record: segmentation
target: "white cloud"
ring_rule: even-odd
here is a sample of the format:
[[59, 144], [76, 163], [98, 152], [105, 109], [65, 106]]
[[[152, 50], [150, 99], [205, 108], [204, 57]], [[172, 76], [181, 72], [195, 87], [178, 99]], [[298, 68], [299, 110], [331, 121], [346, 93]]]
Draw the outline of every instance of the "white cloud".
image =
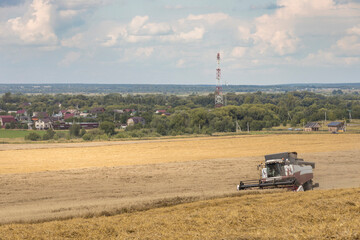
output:
[[[336, 53], [349, 54], [359, 54], [359, 45], [360, 25], [355, 26], [351, 26], [359, 16], [360, 4], [356, 3], [338, 3], [332, 0], [303, 0], [299, 1], [287, 0], [278, 0], [277, 5], [282, 7], [275, 10], [273, 14], [265, 14], [256, 18], [249, 24], [242, 24], [238, 26], [238, 32], [240, 41], [249, 45], [252, 57], [269, 56], [285, 56], [284, 61], [286, 61], [286, 55], [304, 53], [308, 52], [308, 60], [317, 56], [322, 56], [327, 63], [338, 62], [330, 60], [337, 57]], [[314, 45], [318, 45], [318, 42], [314, 42], [309, 36], [316, 36], [316, 41], [324, 41], [322, 46], [323, 50], [312, 55], [309, 52]], [[335, 42], [329, 43], [330, 39], [336, 39], [336, 36], [342, 36]], [[350, 58], [346, 60], [348, 63], [353, 62]], [[326, 54], [331, 52], [331, 56]], [[343, 57], [340, 61], [344, 61]]]
[[139, 32], [141, 33], [139, 34], [156, 35], [161, 35], [170, 33], [172, 31], [171, 26], [167, 23], [148, 23], [143, 26]]
[[336, 46], [341, 52], [341, 53], [349, 55], [360, 55], [360, 37], [358, 36], [353, 35], [349, 36], [346, 36], [337, 41]]
[[300, 62], [304, 65], [312, 66], [316, 65], [325, 66], [332, 66], [336, 65], [339, 66], [344, 66], [355, 65], [360, 63], [360, 59], [359, 57], [355, 57], [341, 56], [342, 57], [337, 56], [332, 52], [319, 50], [317, 53], [312, 53], [310, 54], [303, 60]]
[[77, 52], [70, 52], [66, 54], [64, 58], [60, 61], [58, 65], [60, 66], [64, 66], [66, 67], [70, 65], [76, 61], [81, 57], [81, 53]]
[[128, 27], [129, 30], [133, 33], [137, 33], [142, 26], [148, 21], [149, 17], [147, 16], [137, 16], [133, 18]]
[[140, 48], [136, 49], [135, 53], [133, 54], [137, 57], [147, 57], [151, 56], [152, 52], [153, 54], [154, 48], [152, 47], [143, 47], [145, 48]]
[[70, 19], [74, 17], [83, 12], [82, 10], [77, 10], [70, 9], [66, 10], [60, 10], [59, 13], [58, 13], [61, 18]]
[[181, 32], [178, 36], [178, 38], [183, 40], [188, 41], [198, 40], [202, 39], [205, 32], [205, 29], [201, 27], [195, 27], [192, 31], [186, 32]]
[[180, 68], [184, 67], [185, 61], [184, 59], [179, 59], [176, 64], [177, 69], [178, 68]]
[[82, 48], [83, 44], [82, 45], [83, 41], [83, 34], [81, 33], [79, 33], [77, 34], [72, 37], [68, 39], [65, 39], [61, 41], [61, 45], [65, 47], [73, 47]]
[[14, 33], [21, 39], [23, 43], [30, 44], [54, 44], [57, 42], [57, 38], [52, 27], [52, 21], [51, 17], [53, 12], [53, 8], [49, 0], [34, 0], [31, 5], [31, 9], [29, 10], [28, 14], [23, 17], [19, 17], [7, 20], [8, 22], [13, 33]]
[[243, 57], [245, 55], [247, 48], [245, 47], [237, 47], [233, 48], [233, 49], [231, 53], [231, 56], [237, 58]]
[[186, 20], [189, 21], [204, 21], [210, 24], [214, 24], [220, 21], [221, 21], [225, 20], [229, 18], [229, 15], [222, 13], [211, 13], [211, 14], [193, 15], [191, 14], [184, 20], [179, 20], [182, 22], [184, 22]]

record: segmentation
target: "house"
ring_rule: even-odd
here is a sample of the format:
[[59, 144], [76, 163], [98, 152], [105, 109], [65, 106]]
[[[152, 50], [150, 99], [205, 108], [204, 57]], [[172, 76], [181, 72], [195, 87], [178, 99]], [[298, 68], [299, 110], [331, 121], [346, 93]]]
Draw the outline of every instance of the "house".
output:
[[132, 117], [128, 119], [127, 122], [127, 126], [132, 126], [136, 124], [140, 124], [145, 125], [145, 119], [141, 117]]
[[52, 128], [52, 124], [49, 118], [42, 118], [44, 119], [39, 119], [36, 121], [35, 122], [35, 128], [38, 130], [46, 130]]
[[119, 114], [123, 114], [124, 112], [124, 110], [120, 109], [114, 109], [113, 112]]
[[72, 113], [67, 113], [69, 112], [65, 113], [64, 118], [63, 116], [64, 120], [71, 118], [73, 118], [75, 115]]
[[319, 131], [319, 130], [321, 126], [319, 123], [315, 122], [310, 122], [306, 124], [304, 128], [304, 131], [308, 132], [311, 131]]
[[95, 115], [96, 114], [100, 114], [105, 112], [105, 109], [102, 107], [96, 107], [92, 109], [91, 108], [90, 113]]
[[50, 116], [45, 112], [33, 112], [33, 117], [35, 117], [39, 119], [40, 118], [47, 118]]
[[329, 132], [344, 132], [346, 131], [346, 127], [344, 122], [331, 122], [331, 123], [327, 125], [329, 130]]
[[79, 123], [80, 127], [86, 129], [90, 129], [97, 128], [99, 127], [99, 123], [97, 122], [82, 122], [84, 123]]
[[80, 117], [86, 118], [86, 116], [87, 118], [90, 113], [86, 110], [85, 110], [80, 113]]
[[134, 109], [123, 109], [123, 112], [128, 113], [133, 113], [137, 111]]
[[18, 110], [16, 113], [17, 116], [20, 116], [27, 115], [27, 111], [24, 109], [20, 109], [22, 110]]
[[159, 114], [165, 114], [166, 112], [166, 110], [156, 110], [156, 112], [154, 113]]
[[6, 127], [4, 126], [8, 123], [10, 124], [12, 122], [16, 122], [16, 120], [14, 116], [10, 115], [0, 115], [0, 126], [2, 127]]

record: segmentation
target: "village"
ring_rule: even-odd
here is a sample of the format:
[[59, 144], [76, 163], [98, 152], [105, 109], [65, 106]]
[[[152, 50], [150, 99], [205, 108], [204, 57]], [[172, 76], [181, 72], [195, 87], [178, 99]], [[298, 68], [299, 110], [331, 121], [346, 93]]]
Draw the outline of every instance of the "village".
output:
[[[0, 109], [0, 113], [8, 113], [0, 116], [0, 124], [1, 128], [10, 129], [22, 129], [45, 130], [51, 129], [56, 130], [67, 130], [74, 124], [80, 125], [80, 128], [87, 129], [91, 129], [98, 128], [100, 123], [98, 115], [105, 113], [105, 108], [101, 107], [94, 107], [93, 109], [81, 111], [77, 109], [71, 109], [61, 110], [57, 113], [50, 115], [46, 112], [34, 112], [30, 115], [25, 108], [23, 109], [15, 111], [10, 111], [6, 112]], [[114, 117], [116, 115], [128, 114], [130, 116], [125, 123], [114, 122], [117, 128], [122, 129], [139, 124], [143, 126], [146, 124], [146, 120], [142, 117], [136, 115], [137, 111], [134, 109], [125, 108], [127, 109], [117, 109], [113, 110]], [[318, 132], [323, 126], [318, 122], [309, 122], [301, 128], [289, 128], [286, 130], [293, 131]], [[325, 125], [328, 127], [328, 131], [333, 133], [346, 132], [346, 122], [337, 121], [333, 121]], [[172, 115], [165, 110], [159, 109], [154, 112], [155, 115], [168, 116]]]
[[[50, 115], [46, 112], [34, 112], [30, 115], [26, 109], [14, 111], [8, 111], [6, 112], [0, 109], [0, 113], [4, 114], [0, 116], [0, 124], [1, 128], [10, 129], [49, 130], [47, 129], [60, 130], [67, 130], [74, 124], [80, 125], [80, 128], [87, 129], [91, 129], [98, 128], [100, 123], [98, 115], [105, 113], [105, 108], [101, 107], [95, 107], [91, 109], [82, 111], [75, 109], [60, 110], [59, 112]], [[135, 109], [125, 108], [127, 109], [117, 109], [113, 110], [113, 116], [125, 114], [129, 116], [125, 123], [114, 122], [119, 129], [125, 129], [130, 126], [133, 126], [137, 124], [146, 125], [146, 120], [142, 117], [136, 116], [137, 112]], [[156, 110], [154, 114], [165, 116], [169, 116], [171, 114], [166, 112], [166, 110]]]

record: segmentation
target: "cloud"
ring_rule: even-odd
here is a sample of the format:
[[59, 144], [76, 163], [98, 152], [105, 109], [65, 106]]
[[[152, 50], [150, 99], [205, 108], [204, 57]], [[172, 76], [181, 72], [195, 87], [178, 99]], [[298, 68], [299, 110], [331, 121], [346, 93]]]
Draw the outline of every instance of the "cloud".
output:
[[16, 34], [18, 38], [20, 38], [23, 43], [28, 44], [56, 44], [57, 40], [57, 37], [54, 32], [52, 26], [52, 21], [51, 17], [53, 12], [53, 8], [49, 0], [34, 0], [29, 11], [25, 16], [9, 19], [8, 22], [11, 31]]
[[75, 47], [80, 48], [82, 47], [83, 39], [83, 34], [81, 33], [79, 33], [77, 34], [72, 37], [68, 39], [64, 39], [61, 41], [61, 45], [65, 47], [71, 47], [69, 48]]
[[201, 27], [197, 27], [192, 30], [193, 31], [187, 32], [182, 32], [177, 36], [181, 39], [187, 41], [198, 40], [202, 39], [205, 32], [205, 29]]
[[[285, 56], [291, 54], [297, 54], [310, 46], [317, 44], [309, 42], [312, 40], [307, 36], [316, 36], [323, 37], [325, 40], [323, 47], [325, 47], [330, 35], [334, 36], [338, 35], [340, 36], [344, 34], [344, 26], [348, 26], [351, 21], [348, 20], [352, 17], [359, 18], [360, 16], [359, 12], [360, 8], [359, 4], [351, 3], [342, 4], [334, 2], [333, 0], [316, 0], [318, 1], [306, 0], [297, 1], [289, 0], [278, 0], [275, 6], [282, 6], [279, 8], [275, 8], [275, 12], [271, 14], [265, 14], [256, 18], [247, 25], [242, 24], [238, 28], [239, 39], [244, 43], [251, 45], [253, 52], [264, 56]], [[344, 48], [350, 44], [356, 43], [355, 37], [349, 37], [338, 41], [338, 47]], [[356, 32], [360, 30], [356, 27], [347, 30], [350, 32]]]
[[128, 27], [129, 30], [133, 33], [137, 33], [141, 27], [146, 23], [144, 22], [147, 22], [149, 18], [148, 16], [137, 16], [133, 18]]
[[176, 64], [177, 69], [178, 68], [180, 68], [184, 67], [185, 61], [184, 59], [179, 59]]
[[81, 53], [77, 52], [70, 52], [66, 54], [64, 58], [60, 61], [58, 65], [61, 66], [65, 67], [69, 66], [76, 61], [81, 57]]
[[245, 47], [237, 47], [233, 48], [233, 49], [231, 53], [231, 56], [237, 58], [243, 57], [245, 55], [247, 48]]
[[153, 54], [154, 48], [152, 47], [143, 47], [145, 48], [140, 48], [136, 49], [135, 53], [133, 54], [137, 57], [147, 57], [151, 56], [152, 52]]
[[194, 15], [190, 14], [185, 20], [179, 20], [183, 22], [185, 22], [186, 21], [204, 21], [210, 24], [214, 24], [220, 21], [221, 21], [225, 20], [229, 18], [229, 15], [222, 13], [212, 13], [210, 14]]

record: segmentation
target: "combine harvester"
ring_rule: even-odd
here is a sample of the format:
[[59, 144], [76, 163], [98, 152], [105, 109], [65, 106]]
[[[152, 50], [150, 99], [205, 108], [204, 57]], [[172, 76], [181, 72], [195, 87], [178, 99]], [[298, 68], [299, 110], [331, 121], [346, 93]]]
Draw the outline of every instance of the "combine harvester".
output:
[[285, 152], [275, 154], [265, 155], [265, 168], [262, 162], [258, 167], [259, 170], [261, 167], [261, 176], [259, 180], [250, 180], [245, 182], [241, 181], [237, 188], [239, 190], [249, 189], [254, 188], [266, 189], [271, 188], [286, 188], [293, 191], [304, 191], [311, 190], [315, 187], [319, 187], [319, 183], [313, 184], [313, 170], [315, 167], [315, 162], [306, 162], [302, 159], [297, 158], [297, 152]]

